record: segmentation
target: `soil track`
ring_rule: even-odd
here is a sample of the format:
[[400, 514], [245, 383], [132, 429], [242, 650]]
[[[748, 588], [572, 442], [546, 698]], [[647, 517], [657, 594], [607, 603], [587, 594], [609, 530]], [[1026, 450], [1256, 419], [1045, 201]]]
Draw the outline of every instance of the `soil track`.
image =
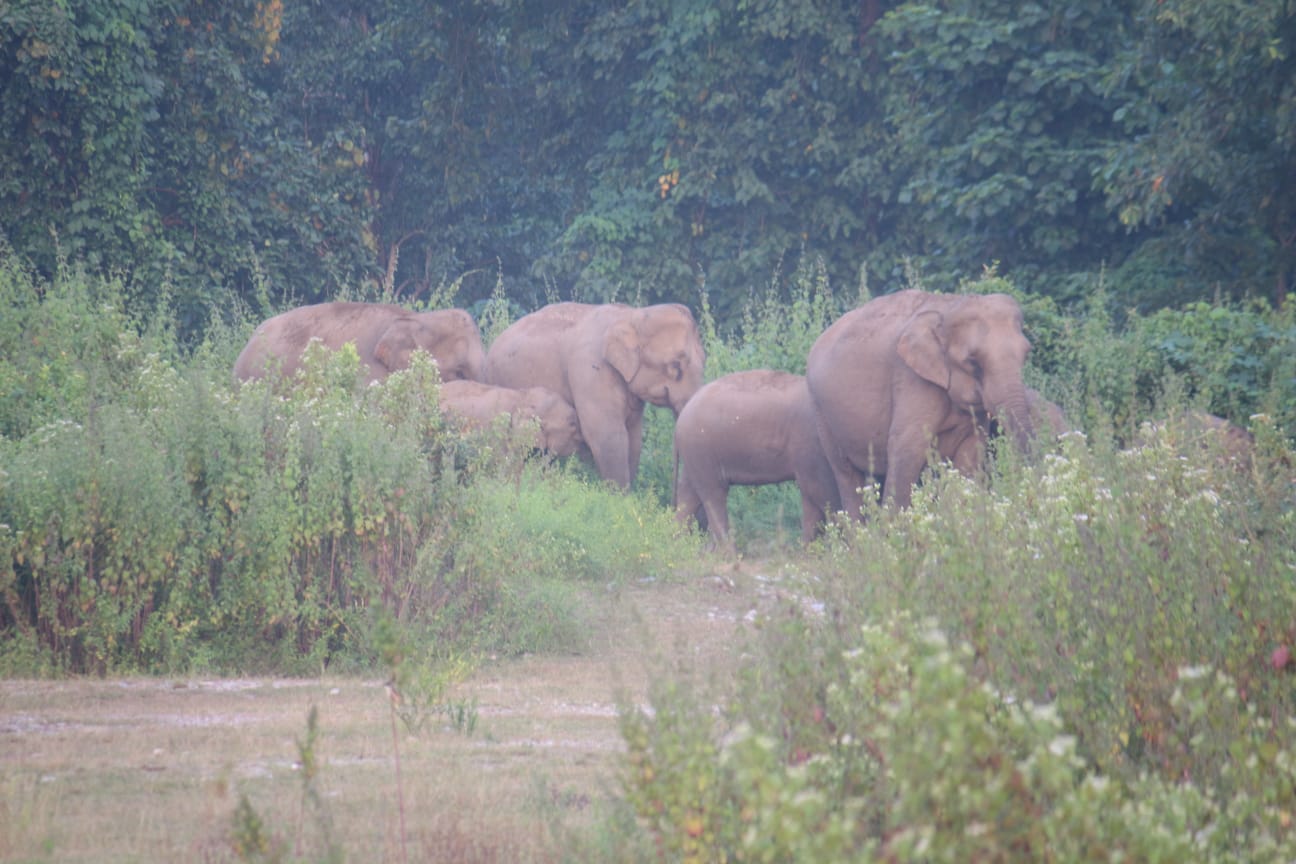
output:
[[[456, 690], [456, 703], [475, 711], [476, 727], [469, 736], [438, 718], [417, 734], [393, 726], [391, 703], [382, 682], [356, 679], [145, 679], [0, 682], [0, 860], [91, 862], [135, 860], [232, 860], [231, 827], [238, 800], [245, 796], [263, 822], [269, 840], [308, 857], [331, 837], [343, 847], [347, 860], [554, 860], [554, 814], [580, 821], [615, 790], [616, 756], [622, 748], [616, 722], [619, 699], [643, 700], [653, 674], [726, 675], [737, 659], [743, 624], [769, 592], [748, 567], [695, 582], [639, 585], [611, 593], [590, 592], [588, 650], [577, 656], [531, 656], [488, 663]], [[300, 753], [310, 709], [318, 710], [318, 807], [305, 793]]]

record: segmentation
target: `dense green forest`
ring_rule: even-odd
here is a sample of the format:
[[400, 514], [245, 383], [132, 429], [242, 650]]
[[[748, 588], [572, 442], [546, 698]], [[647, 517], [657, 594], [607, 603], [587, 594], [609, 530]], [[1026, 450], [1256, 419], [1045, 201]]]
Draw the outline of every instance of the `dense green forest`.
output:
[[6, 0], [0, 4], [0, 226], [10, 247], [51, 277], [61, 256], [122, 277], [140, 302], [175, 304], [183, 333], [195, 336], [236, 299], [254, 312], [345, 294], [418, 300], [447, 279], [461, 283], [456, 303], [472, 308], [500, 285], [519, 309], [535, 308], [551, 296], [696, 301], [703, 288], [723, 327], [732, 323], [754, 288], [793, 271], [803, 255], [823, 262], [834, 284], [892, 290], [920, 270], [933, 288], [949, 288], [993, 263], [1024, 290], [1069, 303], [1088, 293], [1104, 273], [1117, 302], [1146, 311], [1195, 299], [1286, 296], [1296, 235], [1295, 11], [1287, 0], [1079, 0], [1069, 3], [855, 0], [720, 0], [704, 3], [464, 0], [448, 3], [249, 0]]

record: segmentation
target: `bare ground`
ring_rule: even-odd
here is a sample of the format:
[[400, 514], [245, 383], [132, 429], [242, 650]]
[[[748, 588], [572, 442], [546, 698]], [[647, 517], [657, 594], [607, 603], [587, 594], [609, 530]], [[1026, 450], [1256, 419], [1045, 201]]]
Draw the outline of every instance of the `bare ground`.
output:
[[[320, 860], [331, 838], [349, 861], [550, 861], [562, 858], [560, 833], [589, 825], [616, 790], [616, 760], [623, 747], [616, 727], [619, 701], [642, 702], [651, 676], [664, 669], [724, 676], [737, 658], [743, 625], [770, 590], [769, 583], [745, 565], [694, 583], [643, 584], [611, 593], [591, 592], [589, 650], [578, 656], [531, 656], [488, 663], [455, 690], [455, 703], [475, 707], [476, 727], [469, 735], [441, 719], [416, 733], [395, 726], [387, 689], [377, 680], [149, 679], [0, 682], [0, 861], [237, 861], [235, 823], [248, 827], [259, 819], [270, 850], [293, 860]], [[305, 796], [299, 752], [312, 706], [318, 710], [318, 805]], [[252, 806], [239, 821], [234, 814], [243, 797]]]

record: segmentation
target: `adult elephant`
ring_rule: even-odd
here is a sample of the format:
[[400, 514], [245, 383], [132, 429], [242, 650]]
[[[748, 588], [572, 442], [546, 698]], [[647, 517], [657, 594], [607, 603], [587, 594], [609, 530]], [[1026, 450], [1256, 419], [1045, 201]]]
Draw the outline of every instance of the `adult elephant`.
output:
[[440, 403], [443, 412], [466, 428], [474, 430], [488, 429], [500, 415], [508, 416], [510, 428], [518, 428], [528, 422], [538, 422], [538, 438], [533, 442], [536, 447], [559, 457], [569, 456], [577, 452], [583, 442], [575, 410], [571, 404], [548, 388], [534, 387], [519, 389], [500, 387], [463, 379], [441, 384]]
[[987, 421], [999, 422], [1027, 450], [1035, 431], [1022, 374], [1030, 346], [1022, 330], [1022, 311], [1009, 295], [944, 295], [908, 290], [874, 299], [840, 317], [814, 342], [807, 359], [807, 383], [818, 419], [820, 439], [835, 476], [843, 509], [858, 517], [862, 503], [860, 488], [869, 477], [883, 477], [883, 499], [905, 507], [930, 451], [965, 465]]
[[415, 312], [396, 305], [354, 302], [330, 302], [300, 307], [275, 315], [258, 326], [235, 362], [234, 373], [237, 380], [258, 379], [272, 369], [285, 377], [295, 373], [307, 344], [314, 338], [335, 351], [347, 343], [353, 343], [364, 365], [368, 382], [385, 379], [390, 373], [408, 367], [413, 351], [422, 349], [436, 360], [443, 382], [460, 379], [481, 380], [484, 376], [485, 354], [477, 325], [465, 310], [455, 309]]
[[696, 322], [687, 307], [673, 303], [634, 308], [623, 304], [588, 304], [564, 302], [548, 305], [519, 319], [497, 337], [487, 353], [486, 372], [488, 384], [517, 388], [543, 385], [574, 405], [584, 439], [600, 476], [627, 490], [637, 474], [642, 447], [644, 402], [673, 409], [676, 416], [702, 384], [705, 358]]
[[727, 503], [729, 487], [795, 481], [801, 494], [802, 541], [811, 542], [825, 518], [825, 512], [840, 507], [834, 475], [820, 444], [813, 405], [803, 376], [776, 370], [752, 370], [728, 374], [702, 387], [678, 415], [674, 437], [678, 466], [676, 516], [682, 523], [695, 518], [701, 509], [714, 543], [731, 549]]

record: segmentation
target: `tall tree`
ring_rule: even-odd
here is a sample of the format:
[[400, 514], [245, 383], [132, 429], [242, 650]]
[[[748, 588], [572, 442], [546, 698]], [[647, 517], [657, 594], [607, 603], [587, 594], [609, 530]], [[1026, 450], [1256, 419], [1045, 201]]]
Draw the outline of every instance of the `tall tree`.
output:
[[86, 0], [77, 4], [34, 2], [0, 6], [0, 218], [14, 247], [48, 273], [56, 266], [55, 235], [64, 255], [131, 276], [143, 301], [154, 301], [160, 285], [171, 284], [186, 324], [199, 328], [209, 308], [232, 292], [250, 296], [260, 282], [282, 292], [295, 285], [338, 286], [352, 282], [367, 263], [354, 216], [364, 202], [355, 196], [354, 165], [339, 164], [283, 127], [263, 87], [276, 62], [281, 22], [280, 0], [214, 3], [207, 0]]
[[1288, 292], [1296, 259], [1296, 7], [1288, 0], [1148, 0], [1140, 5], [1141, 38], [1128, 44], [1110, 86], [1125, 97], [1117, 112], [1124, 133], [1107, 148], [1099, 186], [1110, 206], [1129, 229], [1153, 229], [1141, 256], [1158, 276], [1143, 299], [1154, 305], [1208, 292], [1246, 293], [1257, 283], [1270, 285], [1272, 297], [1281, 302]]
[[303, 134], [312, 142], [336, 139], [364, 168], [367, 198], [375, 205], [365, 235], [379, 263], [386, 289], [405, 298], [422, 294], [439, 281], [473, 268], [490, 270], [458, 299], [465, 303], [489, 295], [497, 267], [507, 275], [511, 289], [531, 305], [542, 297], [531, 282], [530, 266], [550, 248], [582, 184], [582, 164], [595, 143], [585, 134], [586, 118], [598, 112], [584, 97], [587, 77], [573, 60], [572, 28], [591, 13], [581, 2], [538, 4], [509, 0], [464, 0], [432, 6], [407, 0], [381, 0], [359, 9], [353, 4], [324, 0], [288, 8], [281, 50], [287, 62], [277, 100], [284, 114], [297, 117]]
[[893, 166], [902, 181], [897, 200], [907, 208], [900, 231], [914, 245], [910, 251], [936, 274], [967, 275], [992, 262], [1027, 276], [1093, 269], [1105, 259], [1121, 259], [1128, 244], [1092, 183], [1114, 131], [1111, 96], [1104, 90], [1105, 70], [1130, 37], [1130, 0], [1078, 0], [1064, 4], [950, 0], [938, 3], [906, 3], [886, 16], [880, 26], [888, 60], [887, 115], [894, 127], [896, 158]]
[[88, 0], [73, 10], [68, 4], [36, 1], [0, 5], [0, 222], [12, 244], [49, 272], [55, 265], [56, 234], [63, 253], [96, 264], [127, 265], [160, 254], [160, 221], [147, 205], [149, 177], [153, 150], [148, 131], [163, 84], [156, 47], [161, 37], [160, 11], [150, 2], [124, 4], [100, 0]]
[[624, 94], [606, 115], [600, 152], [588, 164], [595, 183], [567, 231], [561, 253], [576, 261], [572, 280], [597, 294], [645, 289], [657, 296], [689, 298], [701, 273], [719, 294], [714, 300], [722, 313], [738, 304], [754, 286], [766, 284], [782, 261], [806, 250], [824, 257], [835, 279], [853, 282], [865, 251], [881, 242], [882, 158], [887, 143], [876, 91], [877, 67], [870, 30], [880, 10], [874, 0], [717, 0], [701, 4], [623, 4], [603, 10], [584, 30], [578, 49], [602, 82], [620, 82]]

